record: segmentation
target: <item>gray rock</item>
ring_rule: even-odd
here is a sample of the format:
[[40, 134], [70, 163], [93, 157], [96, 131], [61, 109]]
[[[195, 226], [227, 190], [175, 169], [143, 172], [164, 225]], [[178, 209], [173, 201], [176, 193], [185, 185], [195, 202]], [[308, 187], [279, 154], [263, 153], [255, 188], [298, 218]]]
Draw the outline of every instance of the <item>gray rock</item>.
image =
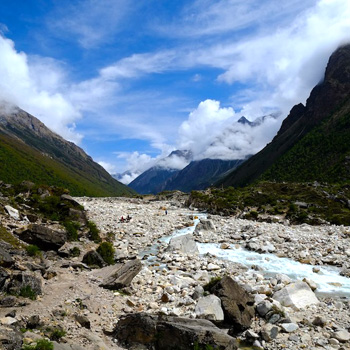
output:
[[293, 323], [284, 323], [280, 324], [280, 326], [285, 332], [290, 333], [291, 333], [298, 329], [300, 327], [297, 324]]
[[91, 267], [101, 267], [99, 268], [106, 266], [106, 263], [98, 252], [94, 250], [90, 250], [92, 251], [88, 251], [83, 257], [82, 262], [87, 265]]
[[[11, 267], [14, 263], [14, 261], [10, 254], [6, 251], [0, 247], [0, 266], [5, 267]], [[1, 285], [1, 280], [0, 282]], [[1, 279], [1, 276], [0, 278]]]
[[1, 291], [6, 281], [9, 277], [10, 276], [9, 274], [4, 268], [0, 267], [0, 289]]
[[259, 303], [256, 307], [258, 313], [261, 317], [265, 317], [268, 312], [271, 311], [272, 307], [272, 303], [271, 302], [267, 300], [263, 300], [263, 301]]
[[179, 251], [186, 254], [198, 254], [199, 252], [197, 245], [193, 238], [194, 237], [190, 234], [185, 234], [187, 235], [183, 235], [175, 237], [171, 239], [168, 246], [167, 251]]
[[224, 314], [221, 305], [221, 301], [217, 296], [213, 295], [208, 295], [208, 296], [200, 298], [196, 306], [195, 311], [197, 318], [202, 318], [207, 319], [213, 321], [223, 321], [224, 319]]
[[302, 309], [308, 306], [319, 303], [317, 298], [310, 288], [307, 283], [303, 282], [296, 282], [288, 285], [279, 291], [278, 291], [273, 295], [273, 299], [278, 301], [284, 306], [291, 307], [297, 310]]
[[0, 306], [3, 307], [12, 307], [16, 305], [17, 303], [17, 298], [14, 296], [6, 296], [0, 299]]
[[21, 234], [20, 232], [19, 238], [27, 243], [37, 245], [41, 249], [45, 251], [52, 250], [57, 251], [67, 240], [67, 236], [65, 232], [61, 231], [53, 230], [47, 227], [35, 224], [30, 224]]
[[350, 339], [350, 333], [348, 331], [344, 330], [339, 330], [333, 333], [333, 338], [337, 339], [338, 341], [343, 343], [349, 341]]
[[236, 340], [207, 320], [201, 319], [190, 319], [170, 316], [158, 315], [153, 315], [142, 313], [137, 314], [130, 314], [121, 317], [116, 326], [113, 336], [129, 348], [133, 345], [143, 344], [148, 348], [154, 348], [158, 350], [187, 350], [192, 349], [195, 345], [199, 348], [210, 347], [220, 350], [230, 350], [237, 349], [237, 345]]
[[198, 286], [195, 287], [193, 295], [192, 294], [192, 299], [197, 300], [204, 295], [204, 291], [203, 287], [198, 285]]
[[40, 318], [40, 316], [38, 315], [34, 315], [30, 316], [26, 323], [26, 327], [29, 329], [34, 329], [41, 325]]
[[142, 268], [142, 264], [139, 259], [135, 259], [127, 262], [123, 264], [117, 264], [110, 267], [104, 268], [110, 272], [106, 276], [103, 281], [100, 285], [105, 288], [115, 290], [123, 288], [129, 286], [133, 278], [140, 272]]
[[273, 340], [274, 339], [276, 339], [279, 332], [279, 327], [275, 326], [277, 325], [270, 324], [266, 324], [262, 327], [261, 331], [261, 335], [263, 339], [267, 342], [269, 342]]
[[232, 325], [230, 332], [232, 334], [246, 329], [250, 327], [253, 318], [255, 314], [254, 303], [254, 297], [250, 294], [241, 286], [230, 277], [225, 276], [216, 284], [212, 287], [211, 292], [216, 295], [221, 299], [222, 305], [224, 312], [225, 321]]
[[0, 349], [5, 350], [16, 350], [21, 349], [22, 343], [22, 336], [21, 332], [11, 327], [5, 326], [0, 326]]
[[202, 230], [205, 231], [216, 231], [216, 228], [212, 220], [208, 219], [205, 219], [201, 218], [200, 221], [197, 226], [196, 229], [197, 232]]
[[90, 321], [87, 316], [83, 315], [75, 314], [74, 316], [76, 321], [83, 327], [89, 329], [91, 328], [91, 325]]
[[5, 283], [4, 287], [5, 291], [11, 294], [17, 295], [21, 295], [24, 289], [28, 288], [37, 295], [42, 294], [42, 279], [35, 274], [27, 272], [16, 272], [11, 275], [9, 280]]
[[86, 347], [81, 346], [76, 344], [63, 343], [59, 343], [55, 341], [52, 342], [54, 346], [54, 350], [86, 350]]
[[312, 322], [313, 325], [317, 326], [324, 327], [327, 322], [327, 321], [324, 317], [320, 316], [316, 316], [314, 320]]

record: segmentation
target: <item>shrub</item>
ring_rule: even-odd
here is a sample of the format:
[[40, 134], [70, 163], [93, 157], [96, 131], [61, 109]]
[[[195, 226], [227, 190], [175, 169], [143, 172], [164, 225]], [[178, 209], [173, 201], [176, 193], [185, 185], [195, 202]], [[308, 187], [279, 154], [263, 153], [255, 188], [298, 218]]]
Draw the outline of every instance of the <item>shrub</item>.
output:
[[222, 277], [221, 277], [217, 276], [219, 277], [212, 277], [210, 281], [205, 285], [204, 284], [203, 288], [205, 291], [210, 291], [212, 287], [214, 287], [217, 283], [221, 281]]
[[88, 221], [87, 225], [89, 229], [89, 231], [88, 235], [89, 239], [95, 242], [96, 243], [100, 243], [101, 241], [101, 237], [99, 235], [99, 231], [95, 223], [91, 221]]
[[59, 341], [60, 339], [66, 335], [66, 331], [61, 328], [51, 328], [53, 329], [49, 329], [49, 336], [50, 340], [55, 341]]
[[41, 255], [41, 251], [39, 247], [35, 245], [29, 245], [25, 247], [26, 251], [29, 256], [39, 256]]
[[54, 347], [53, 343], [46, 339], [41, 339], [37, 341], [35, 345], [24, 345], [22, 346], [22, 350], [53, 350], [54, 348]]
[[74, 247], [69, 250], [70, 256], [75, 257], [81, 256], [80, 255], [80, 249], [78, 247]]
[[114, 249], [111, 243], [107, 242], [102, 242], [99, 246], [96, 251], [100, 254], [104, 261], [109, 265], [115, 264], [114, 263]]
[[29, 285], [22, 287], [19, 294], [20, 296], [31, 299], [31, 300], [35, 300], [37, 296], [37, 295]]
[[78, 229], [80, 228], [80, 224], [76, 222], [70, 221], [66, 221], [64, 222], [64, 226], [66, 229], [68, 241], [77, 241], [78, 239]]

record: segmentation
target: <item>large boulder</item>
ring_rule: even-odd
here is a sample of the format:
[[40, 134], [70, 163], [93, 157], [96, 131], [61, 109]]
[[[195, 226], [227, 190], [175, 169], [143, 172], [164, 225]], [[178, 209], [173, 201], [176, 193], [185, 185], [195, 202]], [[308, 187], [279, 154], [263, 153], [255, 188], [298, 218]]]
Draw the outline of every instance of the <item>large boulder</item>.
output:
[[1, 291], [6, 281], [9, 277], [9, 274], [4, 268], [0, 267], [0, 291]]
[[209, 295], [199, 299], [196, 306], [195, 311], [197, 318], [201, 318], [206, 319], [213, 321], [223, 321], [224, 319], [224, 314], [221, 305], [221, 299], [214, 295]]
[[292, 283], [288, 285], [282, 289], [278, 291], [273, 295], [273, 299], [279, 301], [283, 306], [290, 307], [297, 310], [302, 309], [308, 306], [319, 303], [319, 301], [316, 296], [307, 283], [299, 281], [298, 282]]
[[222, 307], [224, 312], [224, 321], [231, 325], [230, 334], [234, 334], [244, 330], [250, 327], [253, 318], [255, 314], [254, 303], [254, 299], [253, 295], [249, 293], [229, 276], [225, 276], [211, 288], [211, 292], [220, 298], [222, 303]]
[[106, 266], [106, 263], [98, 252], [94, 250], [90, 250], [92, 251], [88, 251], [83, 257], [82, 263], [86, 264], [91, 267], [101, 267], [99, 268]]
[[22, 339], [23, 337], [21, 332], [20, 331], [13, 328], [12, 327], [3, 325], [4, 326], [0, 326], [0, 349], [5, 350], [17, 350], [22, 348]]
[[102, 274], [103, 280], [100, 286], [104, 288], [109, 289], [115, 290], [123, 288], [129, 286], [134, 277], [140, 272], [142, 268], [142, 262], [138, 259], [134, 259], [136, 260], [131, 260], [125, 263], [121, 264], [112, 265], [102, 269]]
[[0, 247], [0, 266], [5, 267], [9, 267], [13, 265], [14, 263], [14, 261], [10, 254], [7, 251]]
[[169, 243], [169, 245], [167, 249], [167, 251], [178, 251], [182, 253], [189, 254], [199, 254], [199, 251], [196, 243], [193, 238], [194, 237], [190, 234], [186, 234], [186, 235], [177, 236], [172, 238]]
[[21, 220], [21, 216], [18, 210], [8, 205], [6, 205], [5, 208], [6, 211], [10, 217], [18, 221]]
[[53, 230], [47, 227], [41, 225], [33, 224], [27, 227], [19, 236], [20, 239], [30, 244], [37, 245], [41, 249], [45, 251], [52, 250], [57, 251], [67, 240], [67, 234], [63, 231]]
[[33, 293], [33, 296], [36, 295], [42, 294], [42, 279], [34, 273], [25, 272], [21, 271], [21, 272], [14, 272], [6, 282], [3, 288], [7, 293], [15, 295], [20, 295], [23, 293]]
[[195, 230], [196, 232], [205, 231], [216, 231], [216, 228], [212, 220], [208, 219], [203, 219], [203, 217], [197, 225]]
[[237, 349], [237, 344], [235, 339], [217, 327], [211, 321], [200, 319], [191, 319], [161, 315], [152, 315], [144, 313], [129, 314], [122, 317], [116, 325], [113, 336], [127, 346], [137, 346], [141, 344], [151, 349], [160, 350], [187, 350], [196, 348], [200, 349], [205, 348], [214, 348], [220, 350], [232, 350]]

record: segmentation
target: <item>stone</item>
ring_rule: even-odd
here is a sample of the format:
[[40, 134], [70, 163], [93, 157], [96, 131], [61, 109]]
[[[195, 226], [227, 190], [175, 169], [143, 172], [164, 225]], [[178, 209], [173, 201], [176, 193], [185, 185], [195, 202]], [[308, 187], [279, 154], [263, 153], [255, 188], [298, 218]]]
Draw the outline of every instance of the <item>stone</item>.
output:
[[4, 288], [8, 293], [16, 295], [22, 295], [23, 289], [28, 288], [36, 295], [42, 294], [42, 279], [38, 275], [34, 273], [26, 272], [20, 271], [22, 272], [14, 272], [11, 276], [9, 280], [5, 285]]
[[204, 291], [203, 287], [198, 285], [198, 286], [195, 287], [194, 292], [192, 295], [192, 299], [197, 300], [204, 295]]
[[12, 307], [16, 305], [17, 303], [17, 298], [14, 296], [6, 296], [0, 299], [0, 306], [3, 307]]
[[335, 338], [330, 338], [329, 340], [329, 344], [332, 345], [339, 345], [340, 344], [339, 340], [338, 340]]
[[30, 244], [37, 245], [40, 249], [45, 251], [52, 250], [57, 251], [67, 240], [67, 236], [65, 232], [61, 231], [53, 230], [48, 227], [36, 224], [31, 224], [23, 231], [19, 234], [19, 238], [23, 241]]
[[336, 339], [340, 342], [342, 343], [347, 342], [350, 340], [350, 333], [348, 331], [344, 330], [339, 330], [335, 332], [334, 332], [332, 336], [332, 337]]
[[316, 316], [314, 320], [312, 322], [313, 325], [323, 327], [326, 325], [327, 321], [324, 317], [320, 316]]
[[4, 268], [0, 267], [0, 291], [1, 291], [7, 279], [8, 279], [10, 275], [9, 274]]
[[254, 302], [254, 297], [249, 293], [229, 276], [225, 276], [211, 288], [211, 292], [221, 299], [225, 322], [229, 323], [232, 327], [230, 331], [232, 334], [238, 332], [242, 331], [250, 327], [252, 320], [255, 315]]
[[212, 220], [208, 219], [205, 219], [201, 218], [200, 221], [197, 226], [195, 231], [197, 232], [202, 230], [203, 231], [216, 231], [216, 228]]
[[[14, 261], [10, 254], [5, 250], [0, 247], [0, 266], [3, 267], [11, 267], [14, 263]], [[1, 282], [0, 280], [0, 284], [1, 286]], [[0, 278], [1, 280], [1, 276]]]
[[199, 254], [199, 251], [196, 243], [193, 238], [194, 237], [190, 234], [186, 234], [186, 235], [177, 236], [171, 239], [168, 246], [167, 251], [178, 251], [182, 253], [189, 254]]
[[83, 226], [87, 224], [87, 219], [85, 214], [84, 211], [72, 208], [69, 208], [69, 212], [68, 215], [71, 220], [74, 221], [78, 222], [79, 224]]
[[237, 349], [237, 344], [236, 340], [217, 327], [209, 320], [199, 319], [192, 319], [162, 315], [153, 315], [142, 313], [130, 314], [121, 317], [116, 326], [113, 336], [129, 348], [133, 347], [140, 349], [140, 344], [144, 345], [148, 348], [154, 348], [158, 350], [185, 350], [192, 349], [195, 345], [199, 348], [212, 347], [219, 350], [232, 350]]
[[135, 259], [122, 264], [118, 264], [111, 266], [105, 268], [108, 274], [104, 279], [100, 285], [102, 287], [108, 289], [117, 290], [123, 288], [128, 287], [135, 276], [140, 272], [142, 268], [142, 264], [139, 259]]
[[261, 317], [265, 317], [268, 312], [271, 311], [272, 307], [272, 303], [271, 302], [267, 300], [263, 300], [263, 301], [259, 303], [256, 307], [258, 313]]
[[200, 298], [197, 303], [195, 310], [195, 311], [197, 318], [202, 318], [207, 319], [213, 321], [223, 321], [224, 319], [224, 314], [221, 305], [221, 301], [217, 296], [213, 295], [208, 295], [208, 296]]
[[21, 332], [11, 327], [7, 326], [0, 326], [0, 349], [5, 350], [16, 350], [21, 349], [22, 345], [22, 341], [23, 337]]
[[21, 219], [20, 214], [18, 210], [14, 208], [9, 205], [7, 205], [4, 207], [6, 211], [9, 215], [10, 217], [18, 221], [22, 220]]
[[285, 332], [290, 333], [291, 333], [298, 329], [300, 327], [297, 324], [293, 323], [281, 323], [280, 326]]
[[17, 319], [13, 317], [7, 317], [9, 316], [1, 318], [0, 319], [0, 324], [10, 326], [15, 324], [19, 322], [18, 321]]
[[106, 263], [101, 256], [96, 250], [89, 250], [83, 257], [82, 262], [87, 265], [91, 267], [101, 267], [99, 268], [106, 266]]
[[75, 314], [74, 317], [77, 322], [83, 327], [89, 329], [91, 328], [91, 324], [90, 321], [87, 316], [78, 314]]
[[317, 284], [315, 282], [308, 278], [304, 278], [303, 281], [304, 282], [308, 284], [312, 291], [315, 291], [317, 288]]
[[296, 282], [288, 285], [279, 291], [274, 293], [273, 298], [278, 301], [284, 306], [291, 307], [297, 310], [305, 308], [305, 307], [319, 303], [319, 301], [313, 292], [310, 288], [307, 283], [303, 282]]
[[26, 323], [26, 327], [29, 329], [34, 329], [40, 326], [41, 324], [40, 320], [40, 316], [38, 315], [33, 315], [29, 317]]
[[274, 339], [276, 339], [279, 332], [280, 328], [275, 325], [267, 323], [267, 324], [264, 325], [261, 330], [261, 335], [263, 339], [267, 342], [269, 342], [273, 340]]

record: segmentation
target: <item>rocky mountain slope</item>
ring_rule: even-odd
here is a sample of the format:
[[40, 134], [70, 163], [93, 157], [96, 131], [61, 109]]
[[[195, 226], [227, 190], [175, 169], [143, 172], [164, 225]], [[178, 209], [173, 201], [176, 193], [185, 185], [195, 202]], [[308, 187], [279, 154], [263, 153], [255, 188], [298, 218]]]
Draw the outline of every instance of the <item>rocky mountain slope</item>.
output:
[[326, 70], [324, 80], [313, 89], [305, 105], [301, 104], [294, 106], [275, 137], [266, 147], [221, 181], [218, 185], [231, 186], [243, 186], [259, 178], [282, 181], [300, 181], [323, 180], [330, 182], [340, 182], [349, 180], [350, 176], [349, 166], [350, 146], [349, 138], [350, 124], [350, 45], [346, 45], [335, 51], [330, 58]]
[[16, 107], [1, 106], [0, 111], [0, 179], [6, 182], [17, 183], [26, 180], [49, 185], [56, 185], [66, 187], [75, 195], [105, 196], [122, 195], [129, 195], [135, 192], [131, 189], [115, 180], [98, 164], [80, 148], [51, 131], [35, 117]]

